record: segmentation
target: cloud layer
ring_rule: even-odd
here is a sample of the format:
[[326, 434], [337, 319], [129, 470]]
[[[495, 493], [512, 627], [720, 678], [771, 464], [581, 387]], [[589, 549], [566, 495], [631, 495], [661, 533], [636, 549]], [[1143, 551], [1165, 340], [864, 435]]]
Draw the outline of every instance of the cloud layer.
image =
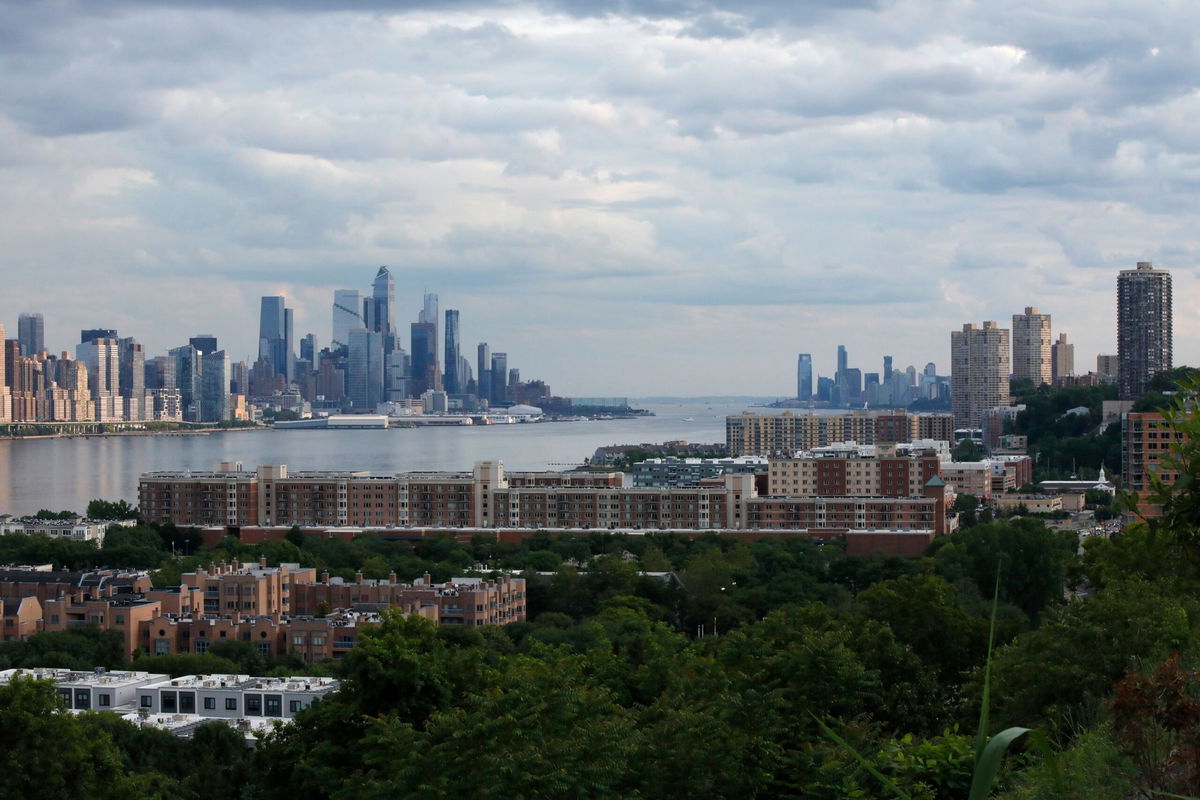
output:
[[0, 234], [5, 291], [0, 292], [0, 320], [12, 329], [20, 310], [44, 312], [49, 346], [66, 349], [79, 327], [116, 327], [158, 351], [210, 330], [239, 358], [253, 351], [259, 295], [286, 293], [297, 307], [297, 328], [327, 343], [332, 290], [366, 286], [380, 263], [397, 273], [402, 323], [414, 319], [424, 289], [461, 311], [465, 343], [487, 340], [527, 376], [542, 376], [564, 394], [790, 393], [795, 352], [813, 352], [818, 372], [830, 373], [836, 343], [848, 344], [853, 364], [874, 371], [886, 352], [900, 364], [948, 363], [949, 330], [1039, 305], [1076, 344], [1079, 369], [1115, 347], [1115, 271], [1149, 259], [1175, 273], [1177, 362], [1200, 361], [1194, 230], [1200, 179], [1197, 10], [1183, 4], [1093, 2], [980, 4], [956, 0], [877, 2], [549, 2], [308, 2], [0, 4]]

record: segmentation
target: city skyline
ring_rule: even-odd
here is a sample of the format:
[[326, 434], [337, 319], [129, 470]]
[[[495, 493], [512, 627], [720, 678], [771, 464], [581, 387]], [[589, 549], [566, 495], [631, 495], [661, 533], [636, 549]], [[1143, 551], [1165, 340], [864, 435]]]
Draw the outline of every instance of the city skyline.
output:
[[[73, 346], [67, 331], [101, 325], [132, 334], [156, 354], [201, 331], [216, 331], [233, 359], [255, 355], [259, 297], [283, 296], [296, 311], [295, 331], [328, 340], [328, 298], [365, 269], [389, 263], [395, 276], [397, 320], [414, 318], [426, 286], [462, 315], [464, 343], [489, 339], [562, 392], [577, 394], [712, 394], [755, 390], [782, 397], [793, 394], [795, 353], [812, 352], [818, 375], [834, 374], [824, 343], [832, 329], [853, 353], [891, 353], [899, 366], [948, 360], [944, 333], [969, 320], [1005, 320], [1029, 304], [1044, 308], [1075, 345], [1077, 366], [1117, 350], [1111, 275], [1139, 261], [1152, 261], [1174, 275], [1174, 363], [1200, 363], [1200, 323], [1184, 312], [1198, 302], [1190, 125], [1195, 105], [1196, 10], [1121, 3], [1054, 16], [1034, 3], [964, 7], [947, 16], [922, 3], [810, 8], [801, 4], [507, 4], [406, 4], [404, 11], [361, 2], [282, 4], [61, 3], [11, 7], [0, 100], [0, 185], [7, 268], [0, 317], [15, 332], [21, 311], [41, 311], [53, 350]], [[712, 363], [738, 365], [735, 386]]]

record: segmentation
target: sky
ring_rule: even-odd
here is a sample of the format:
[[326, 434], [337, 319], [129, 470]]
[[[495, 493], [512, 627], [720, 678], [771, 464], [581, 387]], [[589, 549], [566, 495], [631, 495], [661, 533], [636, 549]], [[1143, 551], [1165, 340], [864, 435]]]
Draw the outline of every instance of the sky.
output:
[[334, 289], [367, 289], [380, 264], [394, 273], [401, 328], [415, 320], [425, 290], [459, 311], [465, 352], [481, 341], [509, 354], [509, 364], [566, 396], [794, 394], [796, 353], [812, 352], [817, 373], [832, 374], [837, 343], [848, 346], [851, 366], [881, 372], [884, 353], [900, 367], [934, 362], [948, 373], [950, 331], [1038, 306], [1076, 346], [1076, 370], [1095, 369], [1095, 354], [1115, 352], [1115, 273], [1147, 259], [1174, 275], [1175, 363], [1200, 363], [1197, 215], [1200, 204], [1199, 4], [1185, 2], [890, 0], [550, 0], [523, 2], [321, 0], [200, 2], [0, 0], [0, 317], [12, 338], [20, 311], [43, 312], [49, 349], [73, 349], [80, 328], [113, 327], [142, 341], [152, 355], [211, 331], [235, 360], [256, 354], [259, 296], [283, 294], [295, 309], [297, 337], [311, 331], [327, 345]]

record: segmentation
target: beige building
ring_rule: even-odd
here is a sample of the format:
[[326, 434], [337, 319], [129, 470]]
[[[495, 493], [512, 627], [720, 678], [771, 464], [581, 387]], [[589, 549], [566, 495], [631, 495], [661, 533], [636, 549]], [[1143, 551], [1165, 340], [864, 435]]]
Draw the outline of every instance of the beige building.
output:
[[954, 441], [954, 418], [951, 414], [933, 413], [914, 414], [901, 410], [883, 411], [858, 411], [842, 414], [822, 414], [785, 412], [781, 414], [759, 414], [748, 412], [726, 417], [726, 449], [729, 456], [786, 456], [842, 442], [854, 442], [862, 444], [903, 443], [926, 439]]
[[1012, 315], [1012, 372], [1015, 379], [1030, 379], [1037, 385], [1050, 383], [1053, 376], [1052, 364], [1051, 319], [1050, 314], [1040, 314], [1037, 307], [1026, 307], [1023, 314]]
[[[1010, 405], [1009, 380], [1009, 331], [998, 327], [996, 321], [984, 321], [982, 329], [970, 323], [963, 325], [962, 331], [951, 332], [951, 395], [954, 420], [959, 427], [976, 429], [981, 427], [984, 414], [988, 409]], [[1049, 360], [1047, 352], [1047, 370]]]
[[1097, 357], [1097, 374], [1102, 382], [1107, 383], [1114, 383], [1118, 381], [1119, 375], [1119, 357], [1115, 354], [1099, 354]]
[[1057, 341], [1052, 345], [1051, 350], [1052, 373], [1054, 379], [1064, 378], [1075, 374], [1074, 359], [1074, 345], [1068, 342], [1066, 333], [1060, 333]]

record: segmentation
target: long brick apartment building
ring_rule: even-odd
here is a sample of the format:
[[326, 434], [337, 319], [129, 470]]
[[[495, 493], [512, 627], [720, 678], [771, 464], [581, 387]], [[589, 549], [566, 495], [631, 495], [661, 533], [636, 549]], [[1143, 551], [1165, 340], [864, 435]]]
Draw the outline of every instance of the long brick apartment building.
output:
[[[867, 497], [870, 491], [849, 492], [843, 482], [825, 492], [760, 491], [754, 474], [729, 474], [699, 487], [632, 488], [621, 486], [622, 473], [551, 473], [507, 475], [500, 461], [478, 462], [471, 473], [406, 473], [390, 476], [353, 472], [289, 472], [285, 466], [263, 466], [255, 472], [235, 471], [144, 473], [138, 491], [142, 516], [149, 521], [210, 527], [247, 528], [296, 525], [306, 529], [359, 528], [736, 530], [785, 527], [775, 524], [778, 515], [760, 509], [786, 498], [789, 509], [811, 508], [802, 518], [826, 519], [814, 509], [824, 495]], [[902, 529], [900, 520], [928, 518], [924, 508], [932, 500], [945, 506], [945, 484], [925, 485], [937, 472], [937, 457], [880, 459], [884, 477], [870, 510], [858, 502], [852, 528]], [[250, 486], [250, 490], [225, 493], [227, 506], [213, 502], [225, 485]], [[945, 517], [941, 513], [924, 529], [945, 533]], [[821, 461], [823, 471], [837, 459]], [[833, 523], [817, 527], [846, 528]]]
[[857, 411], [846, 413], [828, 414], [784, 412], [780, 414], [762, 414], [747, 412], [726, 417], [726, 450], [728, 456], [789, 456], [799, 451], [806, 451], [842, 442], [856, 442], [862, 444], [906, 443], [924, 439], [955, 442], [954, 415], [945, 413], [912, 413], [902, 410], [888, 411]]

